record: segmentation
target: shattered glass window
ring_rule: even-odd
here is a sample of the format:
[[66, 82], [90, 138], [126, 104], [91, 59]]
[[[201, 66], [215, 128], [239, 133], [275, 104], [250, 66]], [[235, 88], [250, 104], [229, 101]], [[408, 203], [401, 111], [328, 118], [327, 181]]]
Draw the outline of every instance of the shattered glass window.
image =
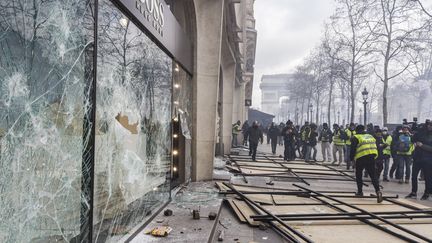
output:
[[93, 65], [93, 12], [94, 6], [90, 6], [92, 1], [80, 0], [0, 0], [0, 198], [0, 242], [68, 242], [80, 233], [80, 208], [88, 202], [81, 202], [82, 157], [83, 145], [89, 141], [83, 141], [83, 137], [89, 137], [84, 132], [84, 115], [90, 104], [85, 95], [88, 91], [88, 83], [94, 78], [90, 76]]
[[172, 74], [172, 60], [158, 47], [133, 23], [125, 16], [108, 0], [99, 1], [98, 40], [97, 84], [95, 160], [95, 169], [94, 242], [115, 241], [130, 233], [132, 228], [141, 223], [155, 209], [169, 199], [169, 182], [171, 155], [171, 96]]

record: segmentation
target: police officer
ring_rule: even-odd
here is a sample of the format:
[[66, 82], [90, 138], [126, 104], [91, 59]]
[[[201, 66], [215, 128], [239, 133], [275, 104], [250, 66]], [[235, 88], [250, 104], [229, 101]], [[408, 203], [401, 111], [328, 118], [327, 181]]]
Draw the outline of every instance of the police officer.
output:
[[377, 198], [377, 202], [380, 203], [383, 201], [382, 191], [381, 193], [378, 180], [376, 173], [375, 166], [375, 160], [378, 155], [378, 152], [375, 138], [371, 135], [366, 133], [364, 125], [358, 125], [355, 130], [356, 134], [352, 137], [351, 142], [351, 150], [350, 157], [351, 161], [355, 161], [356, 173], [356, 180], [358, 189], [356, 195], [359, 196], [363, 196], [363, 192], [362, 190], [363, 184], [363, 180], [362, 176], [363, 170], [367, 171], [371, 179], [373, 185], [376, 192]]

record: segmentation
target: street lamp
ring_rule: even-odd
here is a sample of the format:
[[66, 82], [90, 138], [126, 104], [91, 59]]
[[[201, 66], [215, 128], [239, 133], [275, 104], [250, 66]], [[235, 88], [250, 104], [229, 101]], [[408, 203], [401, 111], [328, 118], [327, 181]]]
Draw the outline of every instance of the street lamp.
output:
[[367, 117], [366, 106], [368, 104], [367, 100], [368, 98], [368, 94], [369, 94], [366, 88], [367, 87], [365, 87], [361, 94], [362, 94], [363, 99], [364, 111], [364, 124], [366, 127], [367, 123], [366, 125], [367, 121]]
[[312, 118], [313, 114], [313, 105], [311, 104], [309, 105], [310, 111], [310, 121], [312, 124], [313, 116]]
[[297, 126], [298, 122], [298, 117], [299, 113], [298, 115], [299, 109], [300, 108], [296, 107], [295, 114], [295, 122]]
[[338, 125], [340, 125], [340, 111], [337, 111], [338, 119]]

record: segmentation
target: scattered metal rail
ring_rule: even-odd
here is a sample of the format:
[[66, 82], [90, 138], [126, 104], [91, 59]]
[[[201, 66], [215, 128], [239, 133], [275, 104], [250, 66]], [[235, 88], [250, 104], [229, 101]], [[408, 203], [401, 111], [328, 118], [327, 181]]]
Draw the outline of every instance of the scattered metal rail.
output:
[[[311, 195], [316, 198], [323, 197], [361, 212], [371, 217], [371, 219], [375, 219], [380, 221], [395, 228], [427, 242], [432, 242], [432, 239], [426, 237], [388, 220], [383, 217], [367, 211], [356, 206], [342, 201], [337, 199], [315, 191], [296, 184], [292, 184], [299, 188], [314, 194], [316, 195]], [[370, 220], [356, 217], [361, 221], [390, 234], [408, 242], [419, 242], [382, 226], [374, 223]], [[338, 208], [339, 211], [346, 212], [347, 211], [334, 205], [322, 200], [324, 202], [330, 206], [330, 205], [334, 208]]]

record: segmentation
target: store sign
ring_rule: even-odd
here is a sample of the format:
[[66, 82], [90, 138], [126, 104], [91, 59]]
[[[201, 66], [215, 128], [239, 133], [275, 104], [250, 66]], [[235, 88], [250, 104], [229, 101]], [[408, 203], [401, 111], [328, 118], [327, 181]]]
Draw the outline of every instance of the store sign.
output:
[[193, 62], [192, 43], [185, 33], [168, 6], [165, 2], [165, 0], [112, 0], [133, 22], [145, 30], [149, 36], [177, 62], [191, 74], [193, 71]]
[[164, 16], [165, 8], [164, 4], [161, 3], [160, 0], [135, 0], [136, 2], [136, 7], [148, 22], [150, 22], [153, 28], [162, 36], [163, 36], [163, 29], [165, 22]]

